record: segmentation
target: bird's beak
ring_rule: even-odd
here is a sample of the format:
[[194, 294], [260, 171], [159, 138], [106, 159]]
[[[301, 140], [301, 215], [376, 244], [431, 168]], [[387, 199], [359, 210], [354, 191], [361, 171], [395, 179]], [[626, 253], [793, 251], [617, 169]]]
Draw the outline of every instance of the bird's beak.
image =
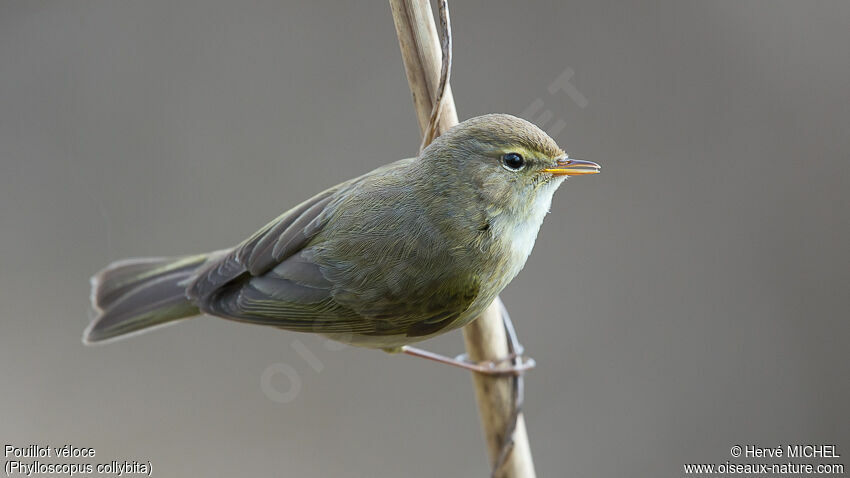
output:
[[557, 167], [544, 169], [541, 171], [558, 176], [571, 176], [596, 174], [600, 172], [601, 166], [594, 162], [582, 160], [565, 158], [557, 159]]

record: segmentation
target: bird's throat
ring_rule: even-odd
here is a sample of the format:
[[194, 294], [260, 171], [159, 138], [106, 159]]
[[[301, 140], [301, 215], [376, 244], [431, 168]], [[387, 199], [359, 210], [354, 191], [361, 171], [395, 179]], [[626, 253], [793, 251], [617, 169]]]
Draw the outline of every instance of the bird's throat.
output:
[[549, 211], [554, 192], [563, 180], [557, 180], [541, 186], [523, 211], [512, 212], [505, 211], [490, 218], [494, 243], [492, 251], [503, 256], [504, 266], [510, 271], [509, 276], [511, 280], [523, 267], [534, 246], [539, 231], [545, 217]]

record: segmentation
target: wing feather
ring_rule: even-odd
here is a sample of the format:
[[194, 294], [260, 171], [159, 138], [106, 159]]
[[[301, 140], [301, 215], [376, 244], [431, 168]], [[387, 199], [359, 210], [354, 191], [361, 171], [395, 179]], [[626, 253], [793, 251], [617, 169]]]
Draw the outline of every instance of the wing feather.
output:
[[[247, 275], [260, 276], [306, 244], [320, 228], [315, 226], [305, 232], [305, 227], [320, 217], [334, 196], [338, 187], [326, 190], [286, 212], [265, 226], [217, 261], [213, 261], [200, 272], [187, 288], [188, 297], [197, 301], [202, 309], [215, 293], [233, 281]], [[285, 241], [285, 247], [276, 246], [280, 241]]]
[[[416, 245], [402, 239], [404, 231], [429, 232], [428, 223], [416, 215], [400, 215], [396, 203], [410, 196], [405, 182], [390, 185], [382, 173], [394, 168], [404, 168], [413, 160], [402, 160], [323, 192], [291, 209], [231, 250], [210, 261], [188, 286], [187, 293], [205, 313], [241, 321], [298, 331], [337, 335], [424, 337], [448, 328], [459, 326], [479, 292], [476, 277], [458, 276], [426, 279], [430, 260], [416, 258]], [[338, 237], [341, 230], [348, 235], [344, 241], [325, 242], [326, 237]], [[352, 211], [370, 210], [371, 220], [365, 221]], [[393, 197], [396, 201], [374, 201], [376, 193]], [[381, 209], [375, 204], [391, 204]], [[378, 237], [386, 238], [381, 242], [374, 240]]]

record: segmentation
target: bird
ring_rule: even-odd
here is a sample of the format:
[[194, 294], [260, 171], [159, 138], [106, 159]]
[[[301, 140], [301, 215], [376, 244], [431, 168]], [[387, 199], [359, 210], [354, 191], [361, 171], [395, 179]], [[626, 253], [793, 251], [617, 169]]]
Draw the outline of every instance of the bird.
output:
[[85, 344], [105, 343], [198, 316], [210, 316], [298, 332], [314, 333], [351, 345], [399, 353], [412, 344], [464, 326], [481, 314], [525, 265], [556, 190], [567, 177], [599, 173], [600, 164], [570, 158], [549, 135], [528, 121], [506, 114], [488, 114], [466, 120], [440, 135], [416, 157], [399, 160], [323, 191], [288, 210], [233, 248], [186, 256], [124, 259], [110, 264], [91, 278], [91, 301], [94, 317], [82, 336]]

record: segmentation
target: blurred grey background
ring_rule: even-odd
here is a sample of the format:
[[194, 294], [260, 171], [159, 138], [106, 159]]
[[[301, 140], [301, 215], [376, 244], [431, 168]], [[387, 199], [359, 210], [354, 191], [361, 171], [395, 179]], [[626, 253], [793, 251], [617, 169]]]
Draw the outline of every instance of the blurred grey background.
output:
[[[418, 130], [388, 4], [378, 2], [3, 0], [0, 4], [0, 375], [0, 435], [5, 443], [94, 446], [99, 461], [134, 459], [152, 462], [155, 476], [417, 477], [486, 475], [487, 461], [468, 374], [420, 360], [367, 350], [329, 348], [323, 339], [204, 317], [117, 344], [87, 349], [79, 341], [88, 320], [88, 277], [107, 262], [129, 256], [172, 255], [211, 250], [235, 244], [287, 208], [324, 188], [417, 151]], [[850, 457], [850, 369], [848, 361], [850, 268], [850, 3], [842, 1], [489, 2], [456, 0], [452, 6], [456, 50], [452, 86], [462, 119], [489, 112], [522, 113], [551, 130], [570, 155], [603, 163], [603, 175], [570, 180], [558, 193], [526, 269], [503, 294], [524, 343], [540, 366], [528, 376], [527, 421], [539, 476], [679, 476], [685, 462], [724, 463], [733, 444], [832, 443]], [[462, 351], [459, 332], [424, 344], [445, 354]], [[562, 73], [575, 90], [553, 87]]]

